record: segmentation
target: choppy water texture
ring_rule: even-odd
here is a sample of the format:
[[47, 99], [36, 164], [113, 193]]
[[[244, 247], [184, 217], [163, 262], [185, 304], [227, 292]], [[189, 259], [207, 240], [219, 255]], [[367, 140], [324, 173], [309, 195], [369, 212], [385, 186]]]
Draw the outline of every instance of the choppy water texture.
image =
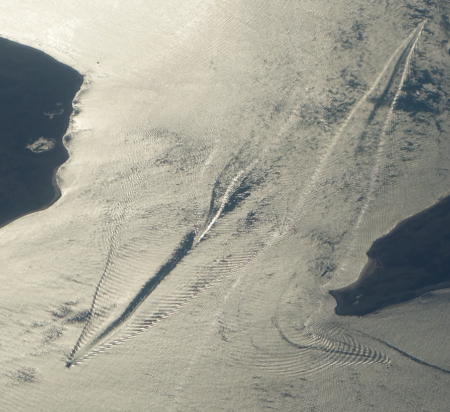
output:
[[[242, 269], [267, 248], [272, 247], [291, 231], [304, 231], [303, 220], [308, 219], [309, 210], [327, 196], [338, 200], [344, 187], [341, 182], [348, 171], [348, 163], [342, 171], [337, 164], [348, 158], [350, 150], [356, 158], [361, 147], [356, 144], [366, 133], [374, 136], [370, 144], [379, 146], [369, 158], [365, 155], [353, 168], [353, 197], [365, 197], [355, 215], [347, 223], [354, 231], [358, 229], [385, 167], [384, 146], [395, 128], [394, 113], [410, 71], [413, 56], [424, 27], [425, 21], [409, 34], [387, 60], [381, 71], [360, 100], [356, 102], [338, 130], [325, 148], [317, 166], [301, 190], [296, 189], [296, 176], [284, 176], [283, 171], [272, 173], [278, 159], [291, 150], [289, 144], [271, 136], [259, 143], [260, 149], [247, 145], [240, 149], [219, 175], [213, 186], [209, 208], [202, 223], [195, 219], [192, 223], [192, 230], [187, 234], [168, 259], [155, 273], [148, 273], [146, 269], [156, 248], [148, 237], [140, 239], [132, 232], [133, 244], [121, 234], [137, 217], [132, 215], [113, 228], [113, 235], [105, 271], [97, 287], [87, 323], [69, 358], [68, 366], [139, 334], [183, 306], [209, 286]], [[350, 336], [346, 339], [333, 338], [315, 325], [305, 328], [293, 342], [283, 332], [277, 322], [273, 326], [278, 330], [280, 338], [298, 349], [306, 359], [298, 372], [337, 363], [390, 362], [386, 356], [353, 340]], [[288, 193], [291, 197], [291, 210], [279, 210], [277, 199], [283, 199]], [[216, 253], [210, 254], [208, 243], [214, 244], [215, 251], [226, 249], [229, 253], [218, 261]], [[128, 189], [132, 192], [127, 208], [133, 209], [136, 195], [141, 187]], [[131, 273], [124, 260], [131, 261], [139, 267]], [[151, 295], [158, 286], [162, 291], [154, 302]], [[307, 358], [310, 351], [319, 353], [314, 362]], [[261, 198], [269, 195], [272, 201], [261, 204]], [[145, 220], [140, 219], [141, 231], [145, 226]], [[186, 161], [184, 168], [196, 166]], [[205, 249], [213, 261], [204, 257]], [[181, 269], [176, 270], [178, 265], [184, 263]], [[274, 364], [271, 355], [268, 363]], [[206, 262], [199, 267], [198, 261]], [[140, 256], [133, 255], [137, 249]], [[193, 211], [202, 214], [201, 209]], [[139, 310], [144, 303], [145, 310]], [[239, 245], [234, 251], [233, 244]]]
[[[41, 47], [85, 75], [70, 127], [69, 160], [57, 174], [63, 197], [51, 208], [12, 223], [0, 231], [8, 264], [7, 270], [16, 278], [2, 276], [2, 337], [0, 342], [1, 402], [10, 410], [28, 410], [33, 404], [44, 410], [149, 410], [343, 410], [437, 410], [448, 401], [447, 388], [450, 360], [445, 350], [448, 297], [446, 290], [360, 318], [336, 316], [330, 292], [353, 282], [362, 270], [370, 244], [400, 221], [448, 195], [449, 120], [448, 43], [450, 32], [445, 4], [400, 4], [339, 1], [262, 3], [231, 0], [224, 3], [177, 0], [173, 3], [129, 4], [89, 5], [86, 9], [67, 4], [54, 17], [32, 8], [47, 24], [44, 33], [31, 29], [27, 42]], [[13, 17], [9, 18], [5, 35], [16, 39], [22, 31]], [[13, 297], [26, 296], [26, 305]], [[11, 9], [1, 4], [0, 13]]]

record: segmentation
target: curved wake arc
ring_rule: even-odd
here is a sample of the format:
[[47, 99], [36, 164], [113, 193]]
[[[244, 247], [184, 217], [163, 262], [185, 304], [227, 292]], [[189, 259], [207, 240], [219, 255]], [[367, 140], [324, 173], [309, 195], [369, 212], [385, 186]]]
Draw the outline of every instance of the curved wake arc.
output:
[[[224, 216], [236, 206], [236, 195], [238, 195], [243, 181], [256, 164], [257, 159], [248, 166], [237, 173], [233, 178], [222, 195], [218, 191], [217, 186], [213, 190], [210, 209], [200, 234], [193, 230], [189, 231], [185, 236], [166, 263], [162, 265], [155, 275], [149, 278], [126, 304], [122, 306], [121, 312], [112, 313], [111, 309], [100, 303], [104, 286], [104, 280], [108, 281], [108, 269], [112, 264], [112, 258], [108, 257], [104, 273], [97, 287], [90, 312], [89, 318], [76, 344], [72, 350], [66, 363], [67, 367], [77, 364], [83, 359], [90, 357], [93, 353], [97, 353], [96, 347], [108, 347], [107, 338], [128, 321], [139, 307], [168, 275], [172, 272], [188, 253], [195, 249], [197, 245], [201, 242], [220, 218]], [[185, 296], [178, 296], [178, 303], [167, 311], [157, 314], [155, 321], [140, 320], [140, 326], [132, 326], [132, 336], [146, 329], [156, 321], [167, 316], [177, 308], [183, 305], [201, 290], [212, 282], [220, 280], [220, 276], [213, 276], [199, 281], [186, 291]], [[118, 337], [111, 342], [112, 346], [130, 337], [125, 333], [123, 337]], [[118, 228], [112, 232], [115, 236]], [[109, 255], [115, 251], [111, 249]]]
[[[382, 147], [384, 136], [391, 123], [390, 117], [407, 74], [412, 55], [425, 23], [421, 23], [400, 45], [390, 57], [371, 86], [353, 108], [329, 144], [305, 187], [296, 194], [296, 202], [293, 210], [280, 218], [285, 221], [280, 231], [275, 221], [280, 217], [275, 203], [287, 193], [280, 192], [275, 182], [269, 182], [273, 192], [260, 194], [262, 186], [258, 183], [251, 185], [249, 175], [255, 173], [264, 176], [266, 164], [252, 153], [242, 152], [227, 164], [217, 179], [212, 191], [210, 206], [203, 223], [200, 227], [193, 224], [194, 230], [189, 230], [171, 256], [149, 279], [146, 273], [139, 279], [128, 279], [120, 275], [120, 245], [114, 244], [103, 275], [96, 290], [88, 321], [69, 357], [67, 366], [71, 366], [145, 331], [155, 323], [175, 312], [211, 285], [238, 271], [293, 230], [304, 229], [308, 208], [326, 207], [324, 200], [340, 190], [339, 185], [333, 185], [334, 176], [329, 164], [338, 164], [343, 153], [341, 145], [355, 147], [355, 141], [365, 130], [370, 129], [373, 134], [378, 133], [378, 144]], [[310, 343], [303, 349], [338, 355], [348, 355], [353, 359], [383, 361], [379, 354], [367, 355], [371, 350], [349, 346], [341, 342], [311, 333], [307, 336]], [[361, 190], [370, 195], [380, 166], [372, 165], [371, 169], [361, 171], [357, 177], [361, 182]], [[249, 195], [253, 186], [259, 190], [259, 199], [250, 198], [255, 208], [245, 213], [244, 208], [235, 207]], [[386, 101], [392, 88], [397, 88], [392, 102], [386, 106]], [[129, 297], [120, 295], [123, 284], [127, 289]], [[345, 164], [336, 168], [337, 174], [345, 172]], [[261, 153], [273, 160], [272, 153], [264, 149]], [[132, 250], [134, 245], [131, 241], [121, 247]], [[113, 231], [114, 237], [125, 224], [122, 220], [119, 227]], [[116, 300], [109, 297], [110, 289], [118, 295]], [[204, 258], [200, 264], [195, 261], [198, 255]], [[244, 240], [238, 244], [233, 240], [240, 237]], [[296, 191], [288, 187], [288, 196]], [[359, 217], [360, 221], [365, 212], [364, 207]], [[380, 134], [379, 123], [384, 125]], [[134, 283], [129, 289], [127, 282]], [[401, 80], [396, 81], [401, 72]], [[358, 217], [352, 223], [359, 222]]]

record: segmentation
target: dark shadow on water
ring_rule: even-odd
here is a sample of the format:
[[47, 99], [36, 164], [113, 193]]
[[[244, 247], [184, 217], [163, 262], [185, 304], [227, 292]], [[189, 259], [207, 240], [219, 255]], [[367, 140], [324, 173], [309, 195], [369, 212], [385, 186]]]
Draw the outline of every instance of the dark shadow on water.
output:
[[[122, 325], [125, 321], [129, 319], [139, 306], [172, 271], [189, 252], [192, 248], [195, 237], [195, 231], [189, 231], [184, 237], [167, 262], [161, 266], [157, 273], [144, 284], [134, 298], [130, 302], [123, 312], [89, 343], [89, 347], [93, 347], [113, 331]], [[70, 368], [71, 365], [79, 347], [78, 342], [66, 363], [66, 367]], [[92, 316], [92, 311], [89, 315]]]
[[73, 69], [59, 62], [40, 51], [5, 39], [0, 38], [0, 227], [21, 216], [47, 207], [59, 198], [60, 192], [55, 182], [55, 172], [68, 158], [68, 154], [62, 142], [63, 137], [67, 129], [72, 111], [72, 102], [83, 81], [83, 76]]
[[402, 221], [389, 233], [375, 241], [367, 253], [369, 259], [357, 281], [343, 288], [329, 292], [337, 300], [336, 314], [360, 316], [368, 314], [385, 307], [410, 300], [432, 290], [450, 287], [450, 196], [427, 209]]

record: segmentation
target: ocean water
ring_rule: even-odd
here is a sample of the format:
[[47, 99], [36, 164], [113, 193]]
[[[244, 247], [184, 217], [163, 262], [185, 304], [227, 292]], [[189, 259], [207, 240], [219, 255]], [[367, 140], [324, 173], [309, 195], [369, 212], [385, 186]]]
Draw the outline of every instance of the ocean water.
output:
[[0, 229], [2, 268], [0, 272], [0, 409], [22, 411], [216, 411], [298, 410], [303, 411], [440, 411], [449, 403], [450, 358], [447, 352], [449, 293], [444, 289], [363, 317], [338, 317], [334, 312], [335, 301], [327, 292], [355, 281], [367, 261], [366, 250], [399, 221], [449, 195], [449, 9], [445, 2], [292, 1], [270, 2], [242, 1], [109, 1], [102, 4], [42, 1], [38, 4], [7, 0], [0, 4], [1, 36], [41, 50], [84, 75], [65, 141], [70, 158], [56, 173], [62, 197], [47, 209], [23, 217]]

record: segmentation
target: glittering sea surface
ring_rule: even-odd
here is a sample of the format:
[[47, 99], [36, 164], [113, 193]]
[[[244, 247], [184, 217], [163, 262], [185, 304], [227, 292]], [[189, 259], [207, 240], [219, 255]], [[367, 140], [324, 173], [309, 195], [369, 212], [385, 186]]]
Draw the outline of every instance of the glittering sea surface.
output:
[[335, 411], [443, 411], [449, 403], [450, 364], [448, 316], [450, 309], [449, 289], [442, 289], [361, 317], [335, 315], [335, 299], [328, 293], [352, 283], [364, 267], [371, 244], [401, 221], [449, 195], [450, 123], [450, 7], [446, 1], [378, 2], [340, 0], [222, 1], [207, 0], [70, 2], [4, 0], [0, 4], [0, 37], [38, 49], [84, 76], [64, 139], [69, 157], [54, 177], [62, 196], [48, 208], [22, 217], [0, 228], [2, 263], [0, 274], [0, 410], [11, 411]]

